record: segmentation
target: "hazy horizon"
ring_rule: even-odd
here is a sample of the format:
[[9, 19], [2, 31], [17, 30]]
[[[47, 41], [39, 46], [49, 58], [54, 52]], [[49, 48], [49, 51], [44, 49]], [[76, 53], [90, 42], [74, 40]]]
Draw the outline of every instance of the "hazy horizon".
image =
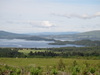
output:
[[0, 30], [5, 31], [16, 33], [29, 33], [46, 32], [83, 32], [96, 30], [100, 30], [100, 0], [0, 0]]

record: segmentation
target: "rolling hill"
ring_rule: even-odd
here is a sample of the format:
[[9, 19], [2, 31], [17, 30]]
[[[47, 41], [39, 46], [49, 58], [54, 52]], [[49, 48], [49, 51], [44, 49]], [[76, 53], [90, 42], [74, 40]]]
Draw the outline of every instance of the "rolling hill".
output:
[[42, 36], [45, 35], [43, 36], [50, 35], [66, 35], [80, 33], [78, 32], [38, 32], [36, 33], [26, 33], [24, 34], [33, 35]]
[[[60, 39], [63, 40], [64, 39], [69, 41], [68, 39], [74, 39], [74, 40], [84, 40], [84, 39], [89, 39], [89, 40], [100, 40], [100, 30], [90, 31], [89, 32], [83, 32], [83, 33], [66, 34], [64, 33], [64, 34], [59, 34], [57, 35], [58, 34], [54, 35], [55, 33], [54, 34], [53, 33], [48, 35], [42, 35], [42, 34], [41, 35], [16, 34], [16, 33], [6, 32], [6, 31], [0, 31], [0, 39], [26, 39], [26, 40], [38, 40], [39, 41], [39, 40], [45, 40], [45, 41], [54, 41], [54, 39]], [[63, 33], [61, 32], [61, 33]], [[53, 34], [53, 35], [52, 34]]]
[[4, 31], [0, 31], [0, 39], [19, 39], [32, 40], [36, 40], [37, 41], [41, 40], [48, 41], [54, 41], [54, 39], [49, 39], [44, 37], [38, 36], [29, 35], [23, 34], [18, 34]]
[[83, 32], [85, 33], [80, 33], [77, 35], [82, 35], [95, 36], [100, 37], [100, 30], [96, 30], [95, 31]]
[[69, 39], [78, 40], [82, 40], [86, 39], [93, 40], [100, 40], [100, 30], [97, 30], [95, 31], [84, 32], [80, 33], [72, 34], [64, 35], [66, 34], [62, 35], [53, 35], [45, 36], [49, 38], [50, 38], [64, 40], [62, 39], [66, 40]]
[[100, 30], [94, 30], [96, 31], [92, 31], [81, 33], [77, 34], [78, 37], [76, 38], [81, 39], [85, 39], [96, 40], [100, 40]]

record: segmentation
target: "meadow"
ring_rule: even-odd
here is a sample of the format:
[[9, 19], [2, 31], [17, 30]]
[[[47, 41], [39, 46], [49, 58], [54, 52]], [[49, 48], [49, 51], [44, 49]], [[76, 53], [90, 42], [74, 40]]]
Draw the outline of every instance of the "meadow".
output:
[[[9, 75], [91, 75], [89, 74], [94, 75], [100, 75], [100, 60], [92, 60], [82, 59], [66, 58], [0, 58], [0, 73], [3, 73], [7, 71], [15, 70], [16, 72], [13, 72]], [[37, 73], [38, 74], [33, 73], [35, 70]], [[17, 72], [18, 69], [20, 73], [17, 73]], [[31, 71], [32, 68], [32, 73]], [[24, 72], [21, 71], [23, 70]], [[4, 75], [6, 75], [5, 73]], [[14, 69], [11, 69], [12, 68]]]
[[96, 46], [98, 47], [79, 47], [81, 48], [74, 47], [58, 48], [34, 48], [30, 49], [20, 48], [0, 48], [0, 75], [100, 75], [100, 47]]

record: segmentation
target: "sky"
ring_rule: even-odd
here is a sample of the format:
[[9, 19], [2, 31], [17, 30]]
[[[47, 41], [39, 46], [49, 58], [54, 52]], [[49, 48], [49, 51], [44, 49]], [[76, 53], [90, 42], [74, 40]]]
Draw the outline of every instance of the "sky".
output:
[[26, 33], [43, 32], [68, 32], [72, 31], [79, 32], [83, 32], [95, 30], [100, 30], [100, 0], [0, 0], [0, 30], [12, 32], [17, 33]]

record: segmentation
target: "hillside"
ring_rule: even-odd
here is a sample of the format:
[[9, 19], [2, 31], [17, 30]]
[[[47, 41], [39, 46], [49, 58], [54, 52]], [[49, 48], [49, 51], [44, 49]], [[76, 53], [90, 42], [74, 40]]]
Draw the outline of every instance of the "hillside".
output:
[[18, 34], [9, 32], [4, 31], [0, 31], [0, 39], [14, 39], [25, 36], [25, 35]]
[[100, 30], [96, 30], [95, 31], [83, 32], [85, 33], [80, 33], [77, 35], [82, 35], [95, 36], [100, 37]]
[[4, 31], [0, 31], [0, 39], [16, 39], [24, 37], [28, 37], [28, 36], [24, 34], [20, 34], [8, 32]]
[[[100, 40], [100, 30], [95, 30], [97, 31], [92, 31], [80, 33], [68, 34], [64, 34], [66, 33], [62, 34], [56, 35], [58, 34], [54, 35], [55, 34], [51, 35], [53, 34], [47, 35], [41, 35], [43, 34], [39, 35], [33, 35], [23, 34], [9, 33], [11, 32], [0, 31], [0, 39], [20, 39], [33, 40], [43, 40], [50, 41], [48, 40], [52, 41], [50, 40], [54, 41], [54, 39], [64, 40], [70, 41], [70, 38], [72, 40], [82, 40], [86, 39], [93, 40]], [[69, 40], [68, 40], [68, 39], [69, 39]]]
[[96, 41], [86, 40], [72, 41], [58, 41], [60, 40], [54, 42], [52, 43], [48, 43], [51, 45], [61, 45], [72, 44], [85, 46], [100, 46], [100, 41]]
[[[84, 39], [89, 39], [89, 40], [100, 40], [100, 30], [96, 30], [96, 31], [89, 31], [90, 32], [76, 33], [76, 34], [69, 34], [69, 35], [66, 35], [64, 34], [64, 35], [49, 35], [49, 36], [45, 36], [49, 38], [53, 38], [53, 39], [60, 39], [60, 40], [63, 40], [63, 39], [69, 41], [69, 40], [84, 40]], [[68, 39], [70, 39], [68, 40]]]
[[40, 40], [51, 41], [55, 41], [53, 39], [49, 39], [44, 37], [38, 36], [28, 35], [24, 34], [20, 34], [12, 33], [4, 31], [0, 31], [0, 39], [21, 39], [30, 40], [34, 40], [39, 41]]
[[78, 38], [85, 39], [96, 40], [100, 40], [100, 30], [94, 30], [96, 31], [92, 31], [81, 33], [77, 34]]
[[38, 32], [36, 33], [26, 33], [24, 34], [33, 35], [42, 36], [45, 35], [43, 36], [50, 35], [66, 35], [80, 33], [78, 32]]

